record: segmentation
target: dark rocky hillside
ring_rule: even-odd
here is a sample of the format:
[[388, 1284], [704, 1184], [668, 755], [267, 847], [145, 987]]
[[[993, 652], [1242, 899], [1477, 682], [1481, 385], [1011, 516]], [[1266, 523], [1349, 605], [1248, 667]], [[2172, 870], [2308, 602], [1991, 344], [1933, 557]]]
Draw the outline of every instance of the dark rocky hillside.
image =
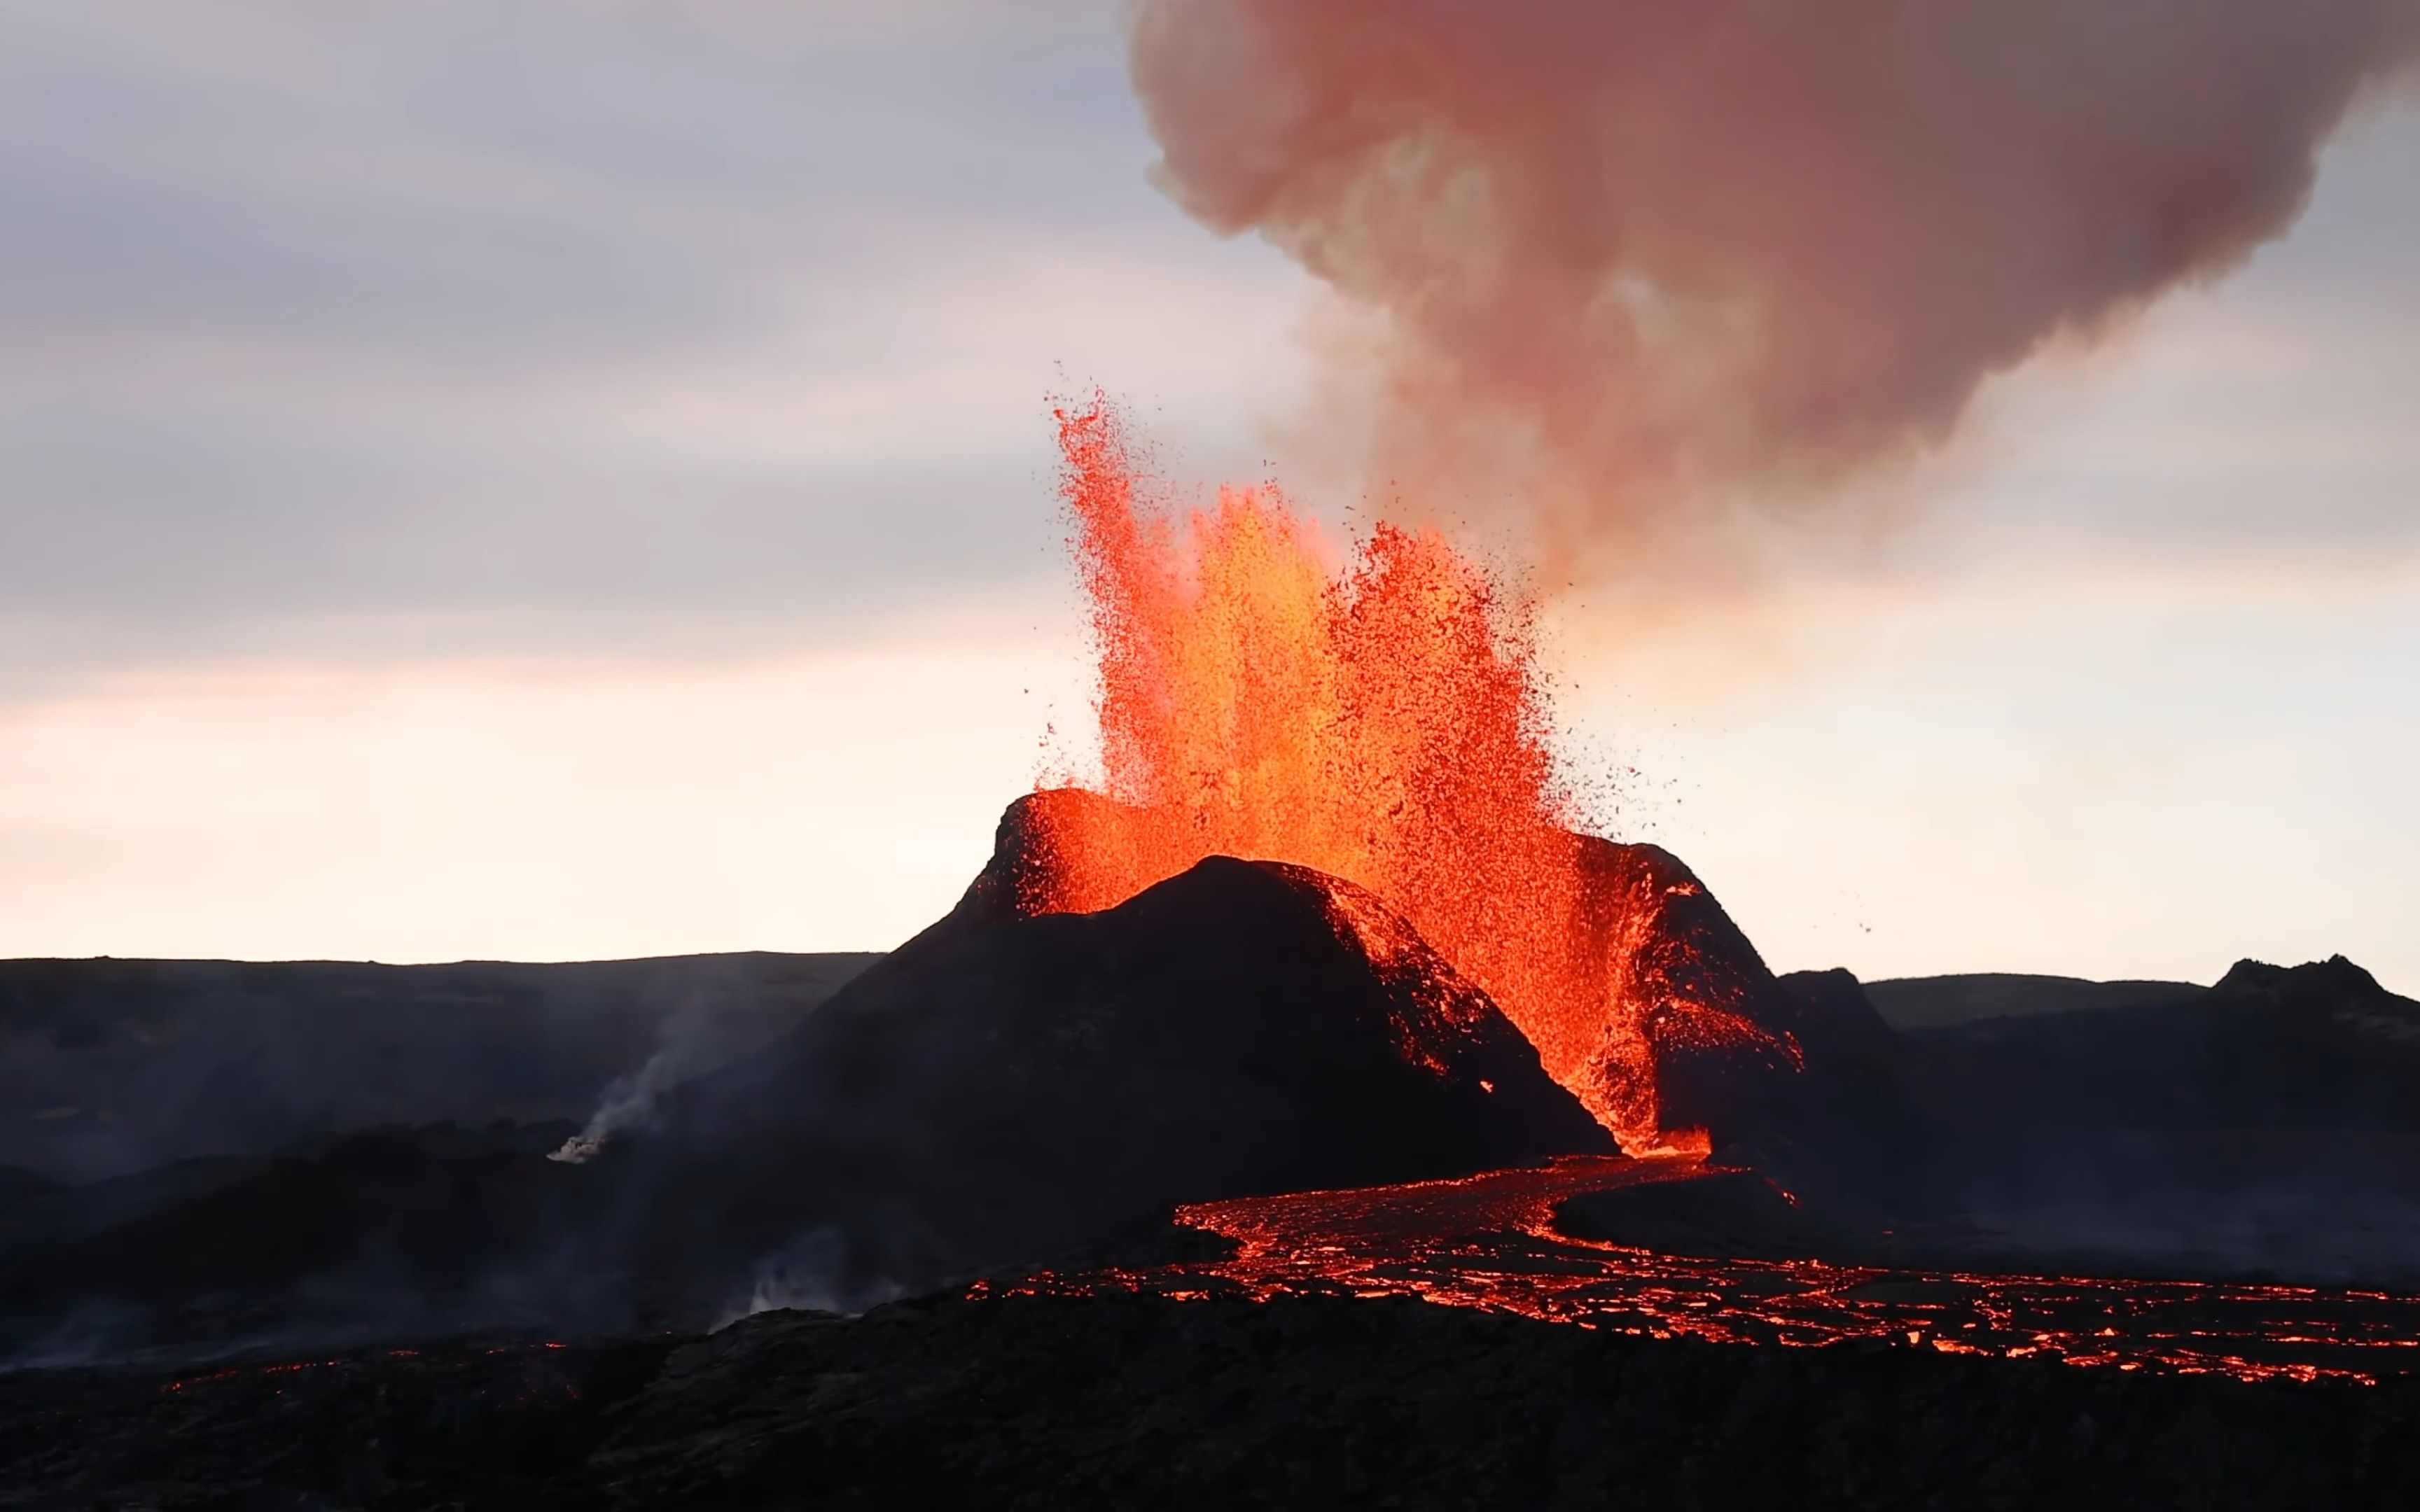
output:
[[1904, 1030], [1941, 1027], [1986, 1019], [2096, 1009], [2181, 1003], [2199, 997], [2209, 990], [2200, 984], [2154, 980], [2101, 981], [2055, 976], [2003, 973], [1976, 973], [1875, 980], [1863, 984], [1871, 1003], [1893, 1027]]
[[[311, 1135], [370, 1125], [586, 1119], [605, 1088], [669, 1046], [693, 1074], [777, 1037], [877, 956], [745, 954], [565, 964], [467, 964], [404, 967], [361, 964], [54, 960], [0, 961], [0, 1165], [63, 1180], [98, 1180], [187, 1158], [271, 1150]], [[0, 1203], [15, 1180], [0, 1170]]]
[[2366, 972], [2340, 957], [2289, 969], [2249, 961], [2238, 964], [2216, 986], [2185, 998], [1984, 1021], [1913, 1034], [1908, 1041], [1922, 1068], [1918, 1093], [1940, 1114], [1968, 1122], [2114, 1128], [2373, 1129], [2420, 1132], [2420, 1004], [2387, 992]]
[[2358, 966], [2340, 958], [2289, 968], [2247, 962], [2189, 996], [1972, 1022], [1904, 1034], [1907, 1084], [1931, 1135], [1923, 1159], [1940, 1181], [1939, 1234], [1968, 1257], [2207, 1274], [2273, 1274], [2309, 1280], [2420, 1283], [2420, 1005], [2388, 992]]

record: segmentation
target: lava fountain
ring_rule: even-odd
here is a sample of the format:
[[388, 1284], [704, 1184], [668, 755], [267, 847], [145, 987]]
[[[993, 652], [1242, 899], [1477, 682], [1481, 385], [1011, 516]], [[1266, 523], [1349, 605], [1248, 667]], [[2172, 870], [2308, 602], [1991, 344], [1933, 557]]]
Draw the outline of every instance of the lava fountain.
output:
[[1537, 668], [1532, 602], [1504, 588], [1436, 532], [1379, 524], [1330, 570], [1319, 533], [1275, 486], [1219, 489], [1214, 508], [1181, 509], [1137, 474], [1116, 410], [1101, 397], [1057, 411], [1066, 501], [1097, 654], [1103, 796], [1115, 801], [1037, 804], [1039, 866], [1020, 886], [1025, 912], [1088, 912], [1111, 906], [1215, 854], [1298, 864], [1358, 884], [1401, 914], [1435, 950], [1488, 994], [1536, 1046], [1544, 1066], [1634, 1154], [1702, 1147], [1698, 1131], [1664, 1129], [1655, 1094], [1654, 1044], [1771, 1038], [1727, 1005], [1675, 994], [1649, 950], [1663, 885], [1606, 860], [1610, 846], [1581, 834], [1577, 804], [1554, 773], [1547, 699]]

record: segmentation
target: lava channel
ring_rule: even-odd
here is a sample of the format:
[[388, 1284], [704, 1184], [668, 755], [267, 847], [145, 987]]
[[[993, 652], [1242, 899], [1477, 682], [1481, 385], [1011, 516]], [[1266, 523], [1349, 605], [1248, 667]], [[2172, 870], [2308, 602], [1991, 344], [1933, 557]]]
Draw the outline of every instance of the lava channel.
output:
[[2420, 1341], [2420, 1299], [2364, 1289], [1901, 1270], [1825, 1262], [1681, 1257], [1567, 1236], [1554, 1227], [1554, 1210], [1564, 1198], [1643, 1182], [1684, 1179], [1720, 1169], [1697, 1159], [1570, 1158], [1544, 1166], [1396, 1186], [1232, 1200], [1179, 1208], [1179, 1223], [1235, 1241], [1239, 1252], [1228, 1261], [1035, 1276], [975, 1288], [975, 1295], [1092, 1296], [1140, 1292], [1185, 1300], [1240, 1295], [1260, 1302], [1285, 1295], [1405, 1297], [1644, 1336], [1804, 1348], [1873, 1339], [1959, 1354], [2054, 1360], [2075, 1365], [2266, 1381], [2375, 1382], [2412, 1369]]

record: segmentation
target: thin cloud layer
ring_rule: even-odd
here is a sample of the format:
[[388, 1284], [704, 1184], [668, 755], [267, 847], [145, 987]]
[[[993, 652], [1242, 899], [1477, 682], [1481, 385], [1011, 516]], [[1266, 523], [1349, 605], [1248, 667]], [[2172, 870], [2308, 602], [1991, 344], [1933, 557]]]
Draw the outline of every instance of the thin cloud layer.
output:
[[1347, 298], [1385, 318], [1377, 335], [1336, 346], [1338, 386], [1371, 419], [1371, 486], [1418, 505], [1522, 498], [1536, 509], [1549, 547], [1658, 563], [1657, 547], [1704, 547], [1738, 505], [1807, 504], [1871, 469], [1939, 447], [1955, 433], [1983, 382], [2062, 338], [2093, 339], [2175, 288], [2223, 274], [2292, 224], [2311, 193], [2318, 151], [2365, 92], [2404, 72], [2420, 48], [2420, 0], [1962, 0], [1959, 3], [1600, 0], [1141, 0], [1131, 17], [1131, 76], [1164, 154], [1158, 182], [1187, 211], [1220, 233], [1259, 232]]
[[1216, 247], [1140, 181], [1152, 151], [1127, 91], [1108, 0], [1039, 0], [1010, 14], [974, 0], [716, 0], [645, 8], [516, 0], [279, 0], [208, 10], [173, 0], [28, 0], [0, 12], [0, 702], [25, 669], [293, 647], [342, 657], [357, 643], [434, 653], [645, 644], [719, 621], [737, 645], [827, 643], [984, 596], [1031, 598], [1057, 588], [1044, 399], [1065, 364], [1106, 377], [1246, 326], [1235, 306], [1286, 301], [1267, 321], [1276, 344], [1300, 279], [1273, 254]]

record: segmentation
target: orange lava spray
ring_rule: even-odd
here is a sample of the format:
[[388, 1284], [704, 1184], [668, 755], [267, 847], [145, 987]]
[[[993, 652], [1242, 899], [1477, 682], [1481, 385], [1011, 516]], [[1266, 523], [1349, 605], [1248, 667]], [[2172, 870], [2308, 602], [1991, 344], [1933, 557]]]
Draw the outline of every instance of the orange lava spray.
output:
[[1031, 912], [1105, 909], [1214, 854], [1300, 864], [1359, 884], [1402, 914], [1441, 955], [1487, 992], [1535, 1045], [1546, 1069], [1633, 1152], [1663, 1149], [1647, 1023], [1659, 1005], [1633, 978], [1653, 907], [1586, 856], [1570, 798], [1556, 779], [1528, 601], [1508, 594], [1437, 532], [1381, 524], [1331, 573], [1315, 531], [1275, 487], [1220, 490], [1215, 507], [1181, 512], [1142, 495], [1115, 411], [1101, 398], [1058, 411], [1066, 499], [1099, 657], [1098, 711], [1107, 803], [1038, 807], [1049, 859], [1020, 902]]

